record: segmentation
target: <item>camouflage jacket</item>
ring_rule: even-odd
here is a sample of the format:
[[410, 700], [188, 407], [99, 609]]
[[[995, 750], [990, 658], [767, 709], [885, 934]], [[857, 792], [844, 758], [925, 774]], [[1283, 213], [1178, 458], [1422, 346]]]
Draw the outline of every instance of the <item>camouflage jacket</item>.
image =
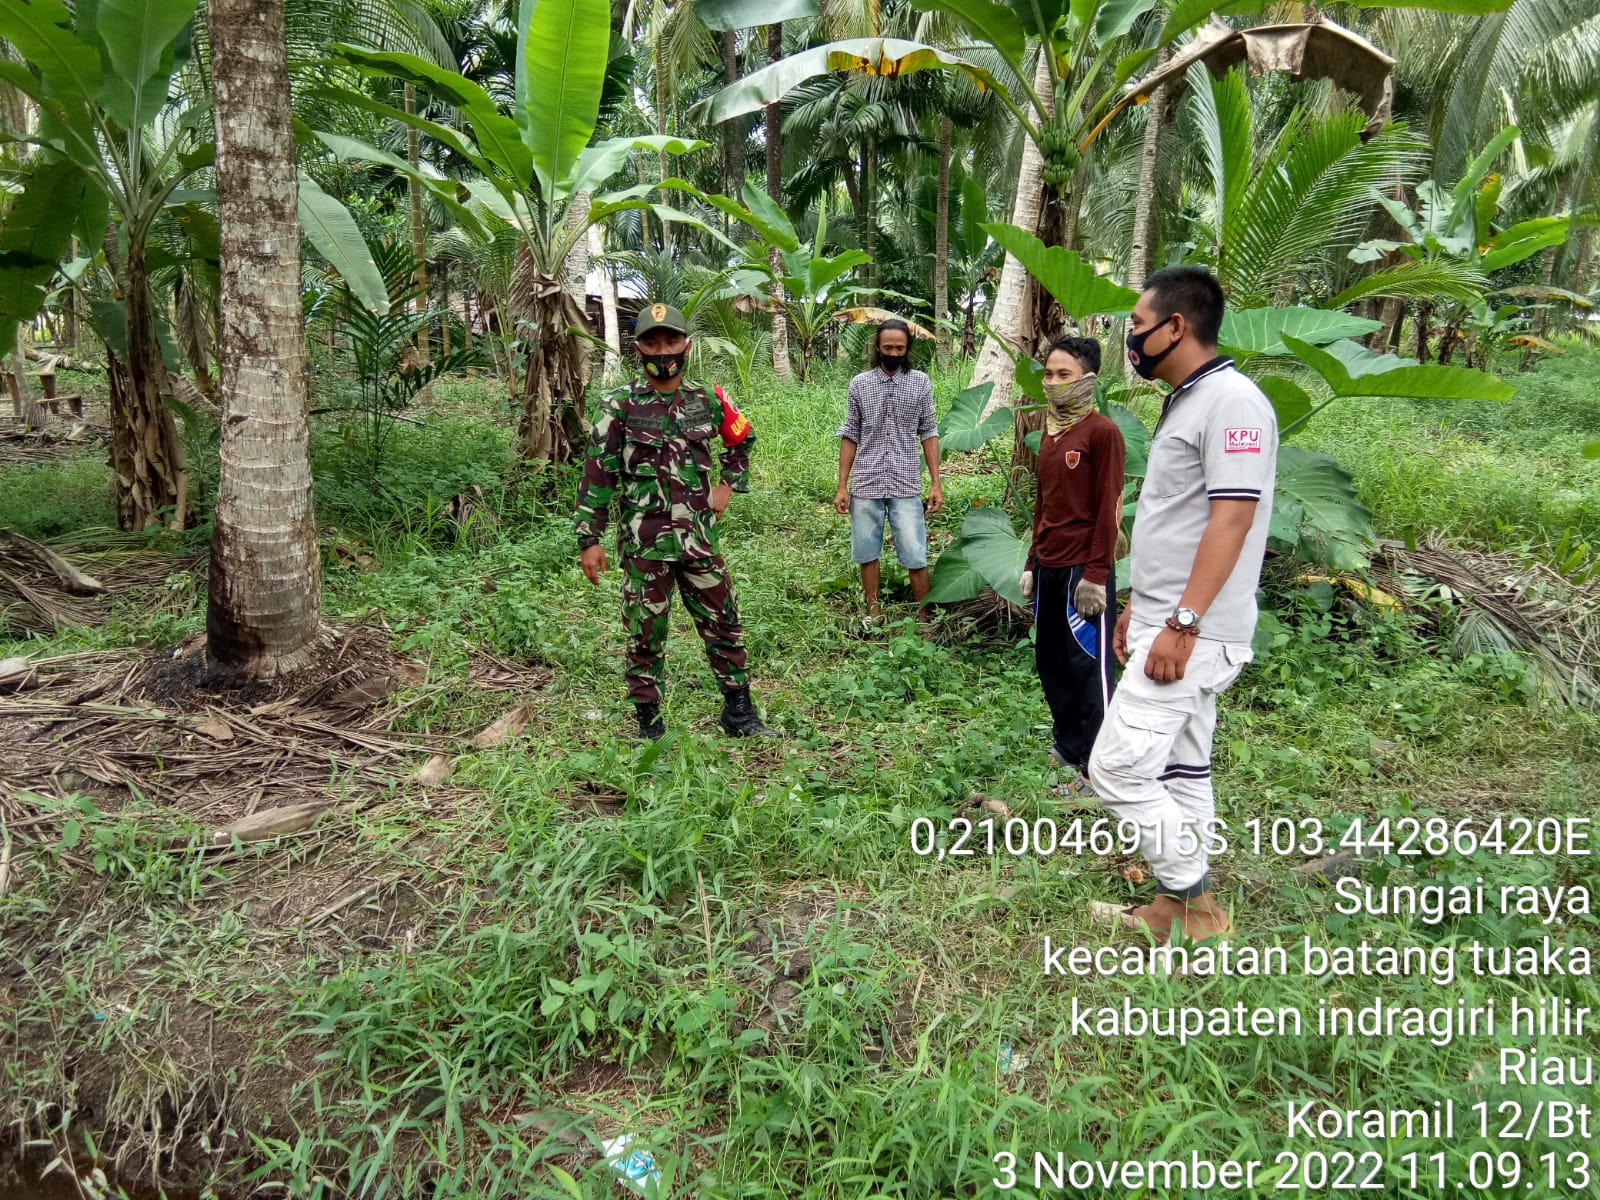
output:
[[660, 396], [642, 379], [607, 394], [594, 426], [578, 495], [576, 529], [578, 536], [603, 537], [614, 496], [621, 495], [619, 553], [661, 561], [709, 557], [719, 552], [710, 495], [714, 483], [726, 484], [737, 492], [748, 492], [748, 450], [756, 438], [751, 430], [735, 445], [724, 445], [715, 472], [711, 440], [718, 435], [724, 416], [721, 403], [707, 388], [686, 381], [676, 392]]

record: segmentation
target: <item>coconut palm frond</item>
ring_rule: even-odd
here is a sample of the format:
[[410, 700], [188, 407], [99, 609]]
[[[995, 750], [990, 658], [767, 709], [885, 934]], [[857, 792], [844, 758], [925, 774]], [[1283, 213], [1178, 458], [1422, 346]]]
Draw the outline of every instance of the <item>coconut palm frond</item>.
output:
[[1358, 238], [1375, 203], [1372, 197], [1374, 187], [1420, 174], [1426, 147], [1420, 140], [1392, 126], [1363, 143], [1361, 139], [1362, 114], [1353, 112], [1315, 119], [1303, 109], [1296, 109], [1268, 153], [1259, 160], [1234, 209], [1222, 216], [1223, 240], [1218, 271], [1235, 305], [1244, 308], [1284, 302], [1308, 265]]
[[1489, 283], [1476, 267], [1460, 260], [1437, 258], [1407, 261], [1366, 275], [1326, 302], [1327, 308], [1340, 308], [1364, 299], [1377, 297], [1410, 299], [1434, 303], [1450, 301], [1469, 304], [1480, 300]]
[[1600, 580], [1579, 583], [1550, 567], [1513, 555], [1447, 545], [1431, 538], [1413, 550], [1393, 541], [1381, 542], [1373, 576], [1383, 589], [1434, 609], [1455, 655], [1514, 653], [1526, 663], [1533, 680], [1547, 697], [1570, 706], [1600, 708], [1600, 671], [1596, 670], [1596, 648], [1600, 646]]

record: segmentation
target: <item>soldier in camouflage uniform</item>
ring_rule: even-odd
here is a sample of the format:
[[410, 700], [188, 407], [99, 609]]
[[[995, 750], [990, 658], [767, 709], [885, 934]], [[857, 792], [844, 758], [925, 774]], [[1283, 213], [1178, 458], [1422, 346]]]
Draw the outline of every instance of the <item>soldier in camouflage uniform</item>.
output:
[[[725, 699], [721, 727], [732, 736], [774, 735], [761, 723], [751, 700], [737, 599], [718, 545], [716, 525], [734, 491], [748, 492], [748, 449], [755, 439], [748, 422], [721, 394], [685, 380], [682, 373], [690, 345], [682, 312], [666, 304], [644, 306], [635, 324], [635, 345], [646, 375], [608, 394], [594, 426], [578, 497], [576, 526], [585, 576], [595, 585], [608, 566], [601, 542], [613, 498], [620, 490], [622, 513], [617, 546], [623, 569], [623, 617], [628, 636], [625, 675], [642, 737], [655, 738], [665, 733], [659, 710], [671, 592], [675, 583], [701, 636]], [[724, 446], [714, 472], [711, 439], [719, 434]]]

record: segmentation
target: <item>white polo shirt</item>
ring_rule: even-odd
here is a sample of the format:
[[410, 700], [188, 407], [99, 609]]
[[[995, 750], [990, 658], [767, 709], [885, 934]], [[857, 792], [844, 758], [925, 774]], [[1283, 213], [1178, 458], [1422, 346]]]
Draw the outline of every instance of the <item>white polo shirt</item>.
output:
[[1231, 576], [1201, 619], [1201, 638], [1248, 647], [1258, 622], [1256, 596], [1271, 518], [1279, 437], [1275, 411], [1260, 389], [1225, 357], [1218, 357], [1196, 371], [1168, 396], [1153, 437], [1146, 478], [1139, 494], [1131, 547], [1131, 622], [1160, 626], [1173, 614], [1188, 582], [1200, 541], [1210, 518], [1210, 504], [1215, 499], [1257, 500], [1253, 522]]

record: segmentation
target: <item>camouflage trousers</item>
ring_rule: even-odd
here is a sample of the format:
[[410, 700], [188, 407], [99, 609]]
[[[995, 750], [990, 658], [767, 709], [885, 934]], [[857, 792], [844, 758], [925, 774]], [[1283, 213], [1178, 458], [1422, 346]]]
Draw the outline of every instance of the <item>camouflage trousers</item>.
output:
[[747, 661], [735, 592], [722, 556], [664, 562], [629, 555], [624, 561], [622, 595], [623, 623], [628, 636], [625, 671], [629, 697], [636, 703], [660, 703], [670, 602], [674, 581], [704, 643], [711, 668], [724, 692], [748, 686]]

